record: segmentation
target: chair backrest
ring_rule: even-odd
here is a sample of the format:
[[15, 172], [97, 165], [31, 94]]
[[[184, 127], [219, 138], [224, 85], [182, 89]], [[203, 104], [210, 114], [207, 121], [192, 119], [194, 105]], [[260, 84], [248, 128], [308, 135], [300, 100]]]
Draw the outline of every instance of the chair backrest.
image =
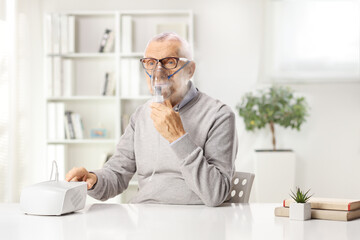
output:
[[231, 183], [231, 190], [227, 199], [226, 202], [233, 203], [248, 203], [251, 191], [252, 185], [254, 180], [255, 174], [251, 173], [241, 172], [235, 172], [234, 176]]

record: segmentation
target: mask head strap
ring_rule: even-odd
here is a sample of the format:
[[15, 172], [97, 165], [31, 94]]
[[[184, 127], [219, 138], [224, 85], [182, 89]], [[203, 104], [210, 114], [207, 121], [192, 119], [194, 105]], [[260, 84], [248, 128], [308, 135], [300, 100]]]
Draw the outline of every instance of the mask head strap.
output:
[[169, 79], [178, 72], [182, 69], [189, 63], [191, 62], [189, 61], [187, 61], [183, 66], [172, 74], [168, 76], [168, 80]]
[[147, 75], [151, 78], [153, 76], [151, 75], [146, 71], [148, 70], [145, 71]]

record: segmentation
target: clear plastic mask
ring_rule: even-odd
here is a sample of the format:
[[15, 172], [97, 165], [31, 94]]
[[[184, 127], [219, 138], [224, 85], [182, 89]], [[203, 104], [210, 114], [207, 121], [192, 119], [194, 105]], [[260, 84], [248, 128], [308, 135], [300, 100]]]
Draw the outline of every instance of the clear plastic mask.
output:
[[151, 86], [153, 91], [154, 101], [157, 102], [162, 102], [170, 97], [172, 93], [171, 87], [172, 83], [169, 79], [169, 71], [160, 66], [157, 66], [153, 71], [152, 69], [151, 80]]
[[[162, 102], [165, 100], [170, 98], [170, 96], [174, 94], [173, 89], [173, 82], [171, 79], [174, 75], [179, 73], [190, 61], [187, 61], [183, 66], [176, 71], [170, 75], [171, 71], [170, 70], [163, 67], [159, 64], [150, 72], [146, 71], [147, 75], [150, 77], [151, 83], [152, 93], [154, 97], [154, 99], [153, 97], [154, 102]], [[184, 81], [177, 81], [177, 95], [181, 96], [182, 98], [186, 91], [186, 86], [188, 82], [188, 80]], [[180, 76], [178, 80], [184, 77]], [[182, 74], [183, 72], [179, 74], [183, 75]]]

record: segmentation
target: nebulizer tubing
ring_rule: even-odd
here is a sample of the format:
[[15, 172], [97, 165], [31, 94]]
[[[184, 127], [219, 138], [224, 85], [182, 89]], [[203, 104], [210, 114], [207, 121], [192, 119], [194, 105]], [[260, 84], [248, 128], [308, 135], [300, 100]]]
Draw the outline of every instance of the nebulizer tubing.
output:
[[50, 177], [50, 182], [52, 179], [54, 167], [55, 165], [55, 181], [58, 181], [58, 175], [59, 177], [57, 162], [54, 160], [53, 159], [52, 165]]
[[[146, 72], [150, 77], [153, 90], [153, 102], [162, 103], [164, 102], [164, 98], [162, 94], [162, 84], [159, 84], [159, 81], [162, 81], [159, 78], [158, 74], [154, 73], [159, 70], [158, 69], [157, 66], [156, 66], [153, 71], [151, 75], [150, 75]], [[157, 149], [155, 161], [153, 165], [153, 171], [148, 181], [151, 181], [156, 171], [156, 165], [159, 161], [160, 147], [160, 133], [158, 133], [157, 140]], [[167, 81], [169, 79], [168, 77]]]

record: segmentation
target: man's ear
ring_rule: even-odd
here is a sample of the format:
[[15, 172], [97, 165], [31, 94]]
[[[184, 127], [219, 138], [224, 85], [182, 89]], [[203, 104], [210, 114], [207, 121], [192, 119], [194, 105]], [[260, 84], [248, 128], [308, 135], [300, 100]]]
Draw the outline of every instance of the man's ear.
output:
[[188, 75], [188, 79], [191, 79], [193, 76], [195, 71], [196, 65], [194, 61], [191, 61], [188, 66], [187, 71]]

